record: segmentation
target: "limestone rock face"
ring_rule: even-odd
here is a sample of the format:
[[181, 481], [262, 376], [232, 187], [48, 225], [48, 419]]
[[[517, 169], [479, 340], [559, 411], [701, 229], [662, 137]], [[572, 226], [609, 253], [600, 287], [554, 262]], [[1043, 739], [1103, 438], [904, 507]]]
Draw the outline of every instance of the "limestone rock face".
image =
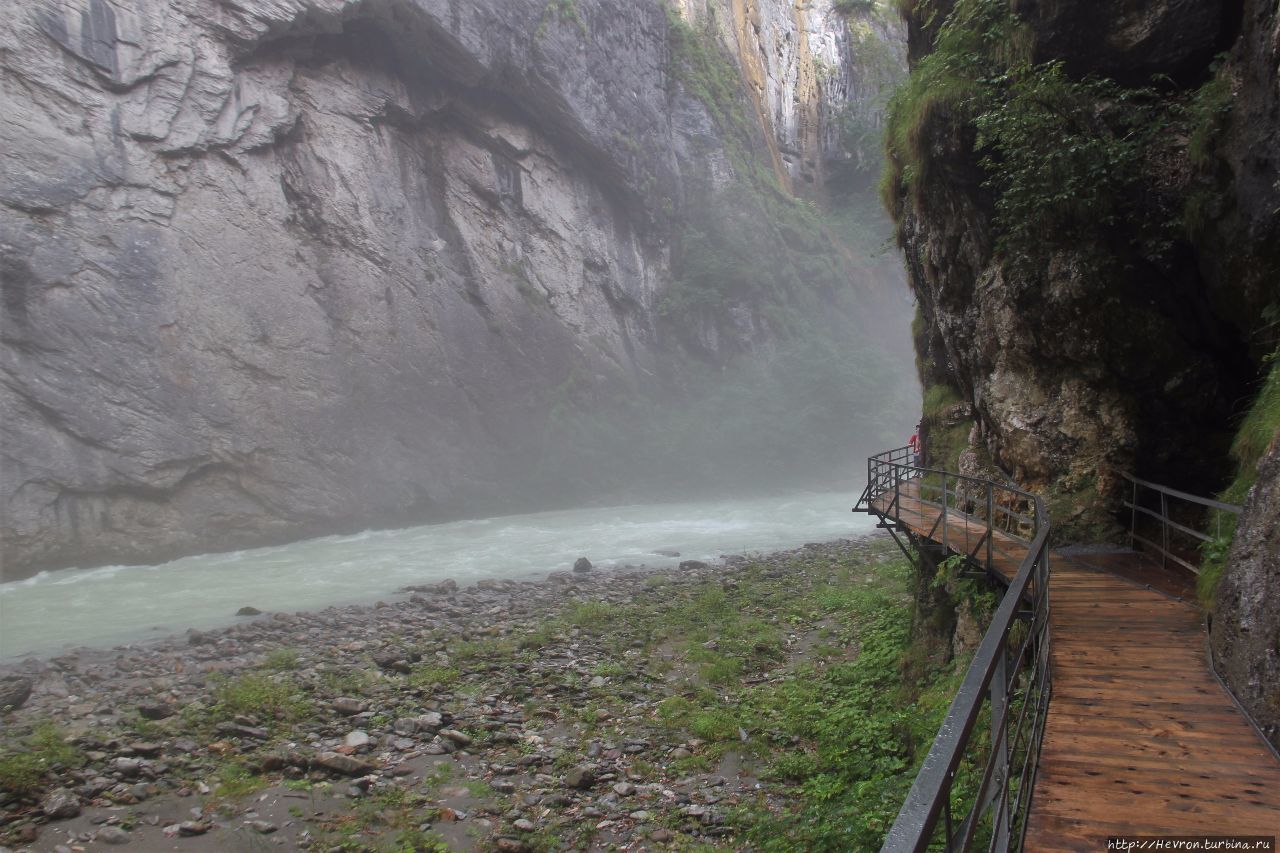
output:
[[[1234, 95], [1232, 118], [1221, 150], [1226, 169], [1215, 177], [1225, 186], [1203, 238], [1206, 273], [1218, 303], [1240, 314], [1241, 325], [1247, 322], [1252, 308], [1276, 297], [1275, 271], [1280, 265], [1280, 182], [1275, 179], [1280, 163], [1280, 14], [1274, 3], [1245, 2], [1241, 34], [1227, 62]], [[1211, 635], [1216, 661], [1226, 681], [1274, 745], [1280, 747], [1280, 574], [1280, 448], [1275, 441], [1258, 466], [1258, 481], [1247, 498], [1231, 554], [1219, 584]]]
[[[1215, 177], [1214, 206], [1207, 229], [1185, 236], [1136, 224], [1139, 219], [1164, 225], [1175, 219], [1202, 179], [1187, 158], [1149, 161], [1129, 201], [1139, 212], [1098, 239], [1055, 249], [1031, 271], [1016, 269], [996, 253], [993, 201], [975, 145], [974, 129], [944, 110], [928, 115], [919, 133], [927, 146], [930, 177], [903, 203], [898, 232], [926, 330], [917, 335], [927, 379], [954, 385], [974, 405], [982, 438], [995, 461], [1014, 479], [1033, 488], [1052, 488], [1067, 499], [1057, 507], [1057, 526], [1065, 538], [1090, 538], [1106, 530], [1127, 470], [1203, 493], [1222, 485], [1231, 413], [1248, 394], [1260, 353], [1249, 353], [1250, 333], [1273, 288], [1257, 280], [1271, 265], [1275, 216], [1262, 214], [1264, 198], [1275, 210], [1274, 181], [1261, 178], [1259, 164], [1273, 162], [1276, 149], [1274, 44], [1264, 42], [1276, 23], [1260, 3], [1246, 4], [1255, 23], [1238, 32], [1218, 5], [1151, 1], [1096, 7], [1030, 1], [1016, 4], [1039, 60], [1063, 60], [1071, 74], [1103, 73], [1130, 84], [1146, 84], [1155, 73], [1198, 84], [1209, 78], [1212, 54], [1229, 45], [1240, 99], [1254, 118], [1232, 121], [1220, 146], [1230, 164], [1228, 177]], [[929, 52], [937, 22], [911, 21], [912, 58]], [[1258, 238], [1239, 240], [1242, 229]]]
[[1143, 86], [1153, 74], [1167, 74], [1174, 77], [1194, 79], [1213, 56], [1229, 45], [1232, 36], [1227, 3], [1216, 0], [1160, 0], [1098, 4], [1075, 0], [1017, 0], [1012, 6], [1035, 30], [1035, 52], [1040, 59], [1063, 59], [1075, 74], [1097, 73]]
[[906, 59], [902, 24], [891, 14], [870, 13], [850, 16], [836, 8], [835, 0], [820, 0], [799, 4], [760, 0], [676, 0], [675, 7], [691, 25], [715, 27], [726, 49], [737, 58], [755, 107], [771, 128], [771, 152], [775, 165], [797, 191], [822, 190], [832, 171], [851, 158], [865, 157], [865, 152], [848, 150], [841, 133], [842, 123], [852, 120], [878, 126], [878, 112], [884, 108], [880, 92], [904, 73]]
[[668, 254], [646, 206], [676, 195], [678, 170], [663, 85], [665, 19], [655, 5], [605, 1], [583, 7], [608, 19], [612, 37], [591, 51], [577, 30], [534, 2], [259, 2], [231, 6], [204, 0], [117, 5], [91, 0], [54, 7], [20, 3], [3, 35], [5, 110], [0, 251], [4, 280], [5, 548], [8, 565], [129, 559], [291, 533], [351, 514], [409, 516], [436, 505], [459, 506], [497, 490], [500, 474], [531, 454], [528, 418], [574, 362], [644, 372], [653, 362], [653, 306]]
[[[1018, 482], [1062, 497], [1051, 509], [1060, 538], [1093, 539], [1114, 521], [1122, 490], [1121, 469], [1205, 495], [1229, 482], [1234, 463], [1225, 452], [1276, 338], [1265, 317], [1280, 301], [1276, 284], [1280, 263], [1280, 182], [1280, 19], [1275, 2], [1193, 3], [1164, 0], [1110, 4], [1022, 0], [1012, 5], [1027, 25], [1037, 60], [1062, 60], [1069, 74], [1104, 73], [1127, 85], [1148, 85], [1153, 74], [1168, 75], [1181, 89], [1154, 81], [1177, 111], [1186, 107], [1184, 93], [1213, 81], [1226, 89], [1215, 115], [1198, 117], [1206, 151], [1147, 157], [1127, 200], [1131, 214], [1094, 238], [1058, 248], [1030, 274], [997, 257], [993, 201], [975, 146], [974, 129], [952, 113], [936, 110], [919, 129], [932, 171], [917, 193], [903, 193], [899, 232], [923, 320], [915, 338], [926, 382], [955, 386], [974, 406], [979, 434], [996, 463]], [[1277, 624], [1277, 453], [1273, 445], [1248, 501], [1216, 603], [1212, 634], [1217, 661], [1227, 681], [1275, 742], [1280, 720]], [[934, 18], [908, 22], [913, 60], [930, 50], [938, 21], [953, 4], [943, 2]]]
[[[582, 0], [566, 5], [534, 0], [137, 0], [19, 0], [8, 7], [0, 44], [0, 284], [3, 288], [0, 402], [4, 476], [0, 480], [0, 541], [6, 579], [43, 567], [143, 560], [503, 506], [547, 439], [546, 414], [571, 376], [596, 389], [640, 387], [661, 372], [659, 360], [675, 348], [657, 308], [671, 277], [671, 235], [691, 176], [726, 184], [733, 175], [708, 109], [672, 79], [667, 13], [651, 0]], [[698, 349], [707, 358], [770, 342], [770, 325], [749, 305], [734, 305]]]
[[1280, 443], [1276, 443], [1259, 465], [1259, 480], [1248, 496], [1227, 566], [1220, 582], [1211, 633], [1215, 662], [1239, 699], [1275, 746], [1280, 747], [1280, 612], [1274, 604], [1280, 596]]

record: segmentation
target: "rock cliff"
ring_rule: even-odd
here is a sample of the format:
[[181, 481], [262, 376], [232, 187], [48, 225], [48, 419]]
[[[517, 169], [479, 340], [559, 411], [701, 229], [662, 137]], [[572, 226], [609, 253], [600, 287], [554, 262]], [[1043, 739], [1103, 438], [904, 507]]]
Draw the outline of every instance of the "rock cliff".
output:
[[[913, 82], [896, 101], [888, 139], [892, 163], [884, 195], [894, 210], [920, 312], [917, 340], [934, 448], [951, 464], [955, 454], [977, 452], [1005, 475], [1049, 494], [1056, 528], [1064, 539], [1094, 541], [1114, 533], [1123, 471], [1204, 495], [1222, 491], [1240, 463], [1245, 484], [1252, 482], [1257, 455], [1231, 453], [1232, 442], [1277, 342], [1280, 218], [1280, 77], [1280, 27], [1274, 3], [1253, 0], [1194, 3], [1160, 0], [1121, 4], [985, 0], [911, 4], [908, 21]], [[1214, 642], [1236, 692], [1265, 726], [1280, 722], [1274, 669], [1280, 627], [1267, 617], [1280, 593], [1273, 568], [1277, 519], [1273, 500], [1275, 459], [1259, 470], [1215, 603]]]
[[[765, 309], [791, 298], [732, 291], [693, 323], [669, 310], [673, 278], [683, 262], [681, 235], [699, 203], [744, 183], [745, 160], [730, 158], [731, 142], [747, 151], [789, 151], [804, 161], [843, 157], [826, 120], [859, 92], [845, 69], [847, 21], [820, 1], [802, 16], [781, 2], [757, 2], [754, 14], [786, 22], [791, 52], [765, 50], [727, 99], [761, 107], [730, 133], [715, 105], [681, 78], [672, 36], [681, 19], [658, 2], [623, 0], [178, 0], [27, 2], [13, 4], [0, 40], [0, 283], [4, 287], [0, 385], [4, 578], [49, 566], [131, 561], [518, 505], [539, 482], [569, 386], [580, 401], [660, 393], [679, 381], [683, 358], [723, 368], [788, 337]], [[828, 267], [825, 287], [893, 308], [870, 265], [818, 228], [796, 238], [765, 216], [757, 243], [781, 257], [820, 257]], [[815, 84], [817, 56], [839, 68], [840, 87]], [[741, 3], [701, 5], [696, 14], [738, 20]], [[772, 202], [792, 216], [798, 208], [783, 192]]]

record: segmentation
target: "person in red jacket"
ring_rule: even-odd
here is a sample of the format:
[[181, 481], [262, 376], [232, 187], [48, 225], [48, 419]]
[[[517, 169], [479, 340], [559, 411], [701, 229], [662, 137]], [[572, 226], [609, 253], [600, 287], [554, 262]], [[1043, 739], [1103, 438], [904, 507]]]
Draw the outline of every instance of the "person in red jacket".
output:
[[915, 430], [911, 436], [908, 443], [908, 447], [912, 455], [911, 465], [920, 466], [921, 443], [920, 438], [920, 430], [921, 424], [918, 423]]

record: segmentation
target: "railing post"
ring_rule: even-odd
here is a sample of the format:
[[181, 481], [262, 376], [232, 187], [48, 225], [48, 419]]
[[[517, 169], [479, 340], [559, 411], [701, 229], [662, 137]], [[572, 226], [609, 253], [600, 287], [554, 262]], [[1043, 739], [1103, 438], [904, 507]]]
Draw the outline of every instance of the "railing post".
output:
[[991, 793], [996, 811], [992, 818], [993, 836], [993, 850], [1008, 850], [1009, 821], [1008, 797], [1009, 787], [1009, 772], [1008, 742], [1006, 722], [1008, 693], [1007, 668], [1007, 649], [1002, 642], [998, 652], [990, 684], [992, 750], [995, 756], [993, 764], [997, 776], [993, 779]]
[[895, 518], [900, 518], [902, 513], [900, 489], [901, 477], [901, 469], [896, 466], [893, 468], [894, 476], [894, 490], [895, 494], [893, 506], [895, 507]]
[[1136, 481], [1133, 484], [1131, 506], [1131, 517], [1130, 542], [1129, 546], [1130, 550], [1135, 550], [1136, 517], [1137, 513], [1138, 485]]
[[944, 549], [948, 549], [948, 518], [947, 483], [947, 476], [944, 471], [941, 475], [942, 490], [941, 497], [942, 527], [942, 532], [943, 536], [942, 543]]
[[993, 484], [989, 479], [986, 484], [987, 526], [987, 544], [986, 567], [988, 571], [993, 570], [993, 545], [995, 525], [994, 524], [994, 495]]
[[1167, 568], [1168, 555], [1169, 549], [1169, 523], [1167, 504], [1167, 496], [1161, 491], [1161, 512], [1162, 534], [1162, 568]]

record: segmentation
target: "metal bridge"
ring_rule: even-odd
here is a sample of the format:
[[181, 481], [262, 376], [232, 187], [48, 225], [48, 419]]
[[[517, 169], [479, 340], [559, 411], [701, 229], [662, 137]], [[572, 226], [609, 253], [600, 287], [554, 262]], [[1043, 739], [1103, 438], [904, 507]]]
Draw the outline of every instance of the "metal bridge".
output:
[[[1161, 521], [1160, 563], [1136, 551], [1083, 553], [1049, 551], [1050, 522], [1040, 497], [1004, 484], [919, 466], [911, 449], [899, 448], [868, 459], [867, 487], [855, 510], [872, 514], [896, 537], [903, 533], [919, 547], [936, 549], [964, 572], [982, 572], [1007, 588], [882, 850], [887, 851], [961, 850], [1100, 851], [1116, 836], [1280, 835], [1280, 759], [1216, 678], [1208, 655], [1202, 617], [1187, 575], [1175, 575], [1161, 568], [1178, 551], [1170, 542], [1170, 530], [1204, 536], [1171, 516], [1168, 499], [1217, 504], [1143, 481], [1133, 483], [1158, 497], [1159, 513], [1133, 498], [1135, 526], [1139, 513]], [[1151, 542], [1135, 528], [1130, 537]]]

